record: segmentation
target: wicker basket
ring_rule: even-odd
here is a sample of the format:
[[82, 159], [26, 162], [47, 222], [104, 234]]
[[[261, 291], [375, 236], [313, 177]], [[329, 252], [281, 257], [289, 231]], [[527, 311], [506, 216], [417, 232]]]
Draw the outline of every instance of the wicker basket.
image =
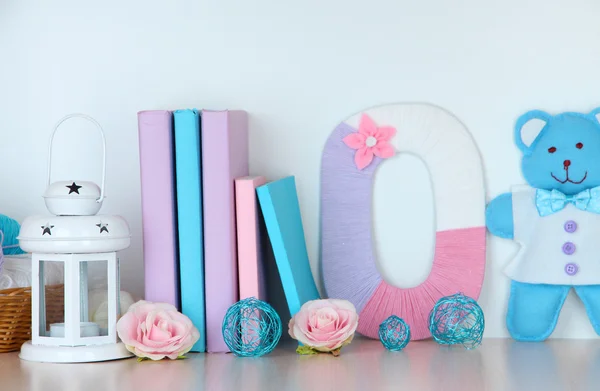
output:
[[[31, 338], [31, 320], [32, 316], [31, 303], [31, 287], [24, 288], [16, 288], [0, 290], [0, 353], [15, 351], [19, 350], [22, 344]], [[46, 286], [46, 307], [47, 329], [49, 328], [50, 323], [60, 323], [64, 322], [64, 284], [58, 285]]]

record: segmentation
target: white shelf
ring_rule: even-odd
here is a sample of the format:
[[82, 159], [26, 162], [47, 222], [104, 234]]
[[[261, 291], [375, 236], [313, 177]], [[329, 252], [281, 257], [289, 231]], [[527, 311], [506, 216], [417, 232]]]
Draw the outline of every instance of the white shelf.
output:
[[350, 391], [403, 390], [407, 391], [436, 390], [512, 391], [600, 390], [600, 340], [553, 340], [543, 343], [520, 343], [507, 339], [485, 339], [479, 348], [469, 351], [459, 347], [443, 347], [431, 341], [411, 342], [404, 351], [395, 353], [386, 351], [378, 341], [358, 339], [342, 350], [342, 355], [337, 358], [330, 355], [300, 356], [295, 353], [295, 345], [287, 342], [268, 355], [260, 358], [238, 358], [230, 354], [190, 354], [186, 360], [139, 363], [134, 359], [92, 364], [43, 364], [20, 361], [16, 353], [0, 354], [0, 391], [67, 391], [126, 390], [130, 391], [243, 390], [297, 390], [302, 391], [323, 390]]

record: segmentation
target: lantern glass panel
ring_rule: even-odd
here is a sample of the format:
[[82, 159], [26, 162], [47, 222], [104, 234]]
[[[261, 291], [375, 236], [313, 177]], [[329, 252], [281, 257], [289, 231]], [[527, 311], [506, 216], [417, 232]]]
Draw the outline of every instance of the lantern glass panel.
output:
[[[64, 297], [64, 263], [60, 261], [45, 261], [43, 260], [39, 262], [39, 296], [39, 335], [49, 337], [64, 337], [65, 306]], [[56, 326], [63, 331], [57, 333]], [[55, 329], [52, 334], [51, 329]]]
[[80, 267], [80, 320], [82, 325], [80, 329], [80, 335], [82, 338], [87, 337], [108, 336], [108, 261], [104, 260], [94, 260], [92, 261], [82, 261], [79, 263]]

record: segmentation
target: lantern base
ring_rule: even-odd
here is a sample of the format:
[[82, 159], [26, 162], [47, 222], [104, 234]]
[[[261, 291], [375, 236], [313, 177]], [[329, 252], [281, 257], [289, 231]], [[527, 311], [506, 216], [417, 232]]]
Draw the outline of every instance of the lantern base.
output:
[[72, 347], [62, 346], [34, 345], [31, 341], [27, 341], [22, 346], [19, 356], [22, 360], [38, 362], [61, 363], [72, 363], [91, 362], [108, 361], [132, 357], [134, 355], [127, 350], [122, 342], [111, 344]]

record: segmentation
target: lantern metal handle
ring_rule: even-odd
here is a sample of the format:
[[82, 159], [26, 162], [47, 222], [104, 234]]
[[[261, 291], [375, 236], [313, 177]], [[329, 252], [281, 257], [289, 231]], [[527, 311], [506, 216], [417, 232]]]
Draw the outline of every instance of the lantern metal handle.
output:
[[99, 203], [103, 201], [104, 195], [105, 185], [106, 163], [106, 141], [105, 137], [104, 132], [100, 124], [93, 118], [85, 114], [75, 113], [74, 114], [70, 114], [62, 118], [55, 126], [51, 135], [49, 147], [48, 158], [48, 187], [51, 183], [51, 176], [52, 154], [52, 149], [55, 135], [60, 125], [70, 118], [82, 118], [87, 120], [93, 123], [96, 127], [101, 135], [103, 152], [103, 162], [101, 186], [101, 190], [100, 197], [95, 201]]

